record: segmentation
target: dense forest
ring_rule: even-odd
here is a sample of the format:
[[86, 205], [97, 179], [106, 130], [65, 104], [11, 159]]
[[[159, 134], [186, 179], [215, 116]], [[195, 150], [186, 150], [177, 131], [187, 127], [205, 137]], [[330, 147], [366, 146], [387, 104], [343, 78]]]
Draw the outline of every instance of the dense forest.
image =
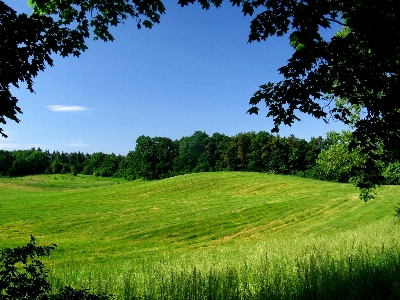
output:
[[[98, 152], [91, 154], [85, 154], [81, 152], [66, 153], [57, 151], [52, 153], [39, 149], [7, 151], [0, 149], [0, 176], [7, 176], [11, 177], [38, 174], [60, 174], [70, 173], [74, 175], [81, 174], [132, 179], [142, 179], [151, 180], [198, 172], [229, 171], [242, 171], [265, 172], [279, 174], [287, 174], [323, 180], [339, 182], [351, 182], [355, 180], [365, 158], [361, 149], [349, 147], [352, 137], [350, 132], [329, 132], [326, 137], [313, 138], [309, 141], [297, 138], [292, 135], [288, 137], [275, 136], [263, 131], [259, 132], [240, 133], [232, 137], [217, 133], [210, 136], [204, 132], [196, 131], [193, 135], [183, 137], [177, 141], [166, 137], [156, 137], [140, 136], [136, 141], [136, 148], [125, 156]], [[400, 184], [400, 154], [392, 152], [385, 155], [385, 161], [380, 161], [383, 184]]]

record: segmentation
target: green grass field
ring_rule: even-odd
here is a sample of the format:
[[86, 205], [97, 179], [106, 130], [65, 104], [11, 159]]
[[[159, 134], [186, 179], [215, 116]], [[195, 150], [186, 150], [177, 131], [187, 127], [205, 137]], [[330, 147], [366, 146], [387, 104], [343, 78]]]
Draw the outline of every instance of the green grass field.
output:
[[400, 229], [393, 215], [400, 196], [400, 186], [384, 186], [378, 189], [378, 194], [374, 200], [364, 203], [358, 197], [359, 191], [349, 184], [331, 183], [296, 177], [254, 173], [219, 172], [185, 175], [158, 181], [129, 181], [88, 176], [52, 175], [31, 176], [20, 178], [0, 178], [0, 246], [8, 247], [26, 244], [31, 233], [39, 244], [57, 243], [58, 247], [46, 263], [50, 268], [53, 281], [62, 284], [82, 285], [94, 289], [111, 291], [122, 299], [122, 290], [126, 291], [136, 284], [136, 292], [142, 295], [146, 293], [143, 289], [159, 280], [171, 282], [171, 274], [193, 274], [193, 270], [197, 270], [198, 274], [214, 274], [227, 278], [229, 272], [243, 279], [244, 274], [249, 274], [243, 282], [253, 282], [251, 290], [258, 279], [261, 265], [271, 264], [280, 273], [273, 278], [291, 278], [300, 265], [322, 257], [322, 261], [336, 261], [340, 264], [349, 257], [377, 257], [388, 249], [393, 253], [399, 250]]

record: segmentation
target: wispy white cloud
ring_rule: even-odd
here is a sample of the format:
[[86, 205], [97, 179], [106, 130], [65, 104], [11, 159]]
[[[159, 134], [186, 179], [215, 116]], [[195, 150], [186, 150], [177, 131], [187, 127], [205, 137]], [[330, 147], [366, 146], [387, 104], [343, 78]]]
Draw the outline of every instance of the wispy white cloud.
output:
[[57, 112], [74, 112], [85, 111], [89, 110], [89, 108], [82, 106], [76, 106], [58, 105], [53, 105], [51, 106], [46, 106], [51, 110]]
[[69, 146], [74, 147], [86, 147], [90, 145], [86, 143], [85, 143], [81, 140], [80, 140], [77, 142], [69, 144]]

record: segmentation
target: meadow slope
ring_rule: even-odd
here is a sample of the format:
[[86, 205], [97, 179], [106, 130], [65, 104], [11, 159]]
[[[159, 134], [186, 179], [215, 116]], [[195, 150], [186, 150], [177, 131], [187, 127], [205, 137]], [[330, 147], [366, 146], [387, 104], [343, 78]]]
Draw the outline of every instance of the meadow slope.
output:
[[324, 182], [297, 177], [255, 173], [221, 172], [192, 174], [158, 181], [128, 181], [88, 176], [46, 175], [0, 179], [0, 246], [12, 246], [25, 244], [32, 233], [40, 244], [56, 243], [58, 247], [52, 258], [54, 264], [71, 259], [78, 263], [100, 263], [114, 261], [157, 260], [168, 255], [177, 256], [201, 250], [235, 249], [281, 239], [301, 239], [305, 237], [330, 237], [350, 230], [354, 231], [381, 222], [393, 222], [393, 215], [400, 191], [399, 186], [386, 186], [379, 188], [377, 198], [367, 204], [358, 199], [358, 191], [352, 185]]

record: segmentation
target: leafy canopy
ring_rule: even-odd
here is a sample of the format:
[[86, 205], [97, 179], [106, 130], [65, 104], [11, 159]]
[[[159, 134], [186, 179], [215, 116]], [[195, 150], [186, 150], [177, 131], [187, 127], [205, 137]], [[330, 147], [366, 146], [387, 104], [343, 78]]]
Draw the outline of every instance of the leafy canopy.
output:
[[[305, 113], [328, 122], [331, 118], [349, 124], [354, 123], [352, 107], [360, 107], [363, 113], [354, 125], [352, 147], [359, 147], [368, 157], [363, 168], [358, 170], [364, 174], [356, 185], [366, 191], [380, 182], [380, 171], [375, 161], [380, 160], [378, 148], [390, 151], [400, 145], [400, 84], [399, 80], [400, 50], [400, 6], [396, 0], [230, 0], [231, 4], [240, 7], [245, 15], [255, 16], [250, 25], [249, 42], [262, 41], [271, 36], [288, 35], [290, 45], [295, 49], [287, 64], [278, 70], [284, 78], [281, 82], [263, 84], [250, 100], [249, 114], [259, 114], [259, 103], [265, 103], [268, 109], [267, 117], [273, 117], [275, 133], [281, 124], [291, 125], [300, 118], [298, 113]], [[86, 49], [85, 40], [92, 34], [95, 40], [113, 41], [113, 37], [109, 31], [110, 26], [116, 26], [128, 17], [136, 18], [138, 29], [142, 26], [150, 28], [159, 21], [166, 8], [160, 0], [29, 0], [34, 9], [32, 16], [18, 14], [0, 0], [0, 27], [1, 55], [0, 122], [6, 124], [5, 117], [18, 122], [17, 114], [23, 112], [17, 105], [17, 100], [9, 91], [10, 84], [18, 87], [19, 82], [26, 82], [32, 92], [33, 78], [48, 65], [52, 65], [50, 54], [54, 52], [64, 56], [72, 54], [77, 56]], [[206, 10], [212, 5], [219, 7], [223, 0], [177, 0], [183, 6], [197, 2]], [[342, 25], [344, 31], [328, 40], [323, 38], [322, 32], [334, 23]], [[335, 106], [336, 99], [341, 99], [344, 103]], [[5, 136], [1, 127], [0, 133]]]

